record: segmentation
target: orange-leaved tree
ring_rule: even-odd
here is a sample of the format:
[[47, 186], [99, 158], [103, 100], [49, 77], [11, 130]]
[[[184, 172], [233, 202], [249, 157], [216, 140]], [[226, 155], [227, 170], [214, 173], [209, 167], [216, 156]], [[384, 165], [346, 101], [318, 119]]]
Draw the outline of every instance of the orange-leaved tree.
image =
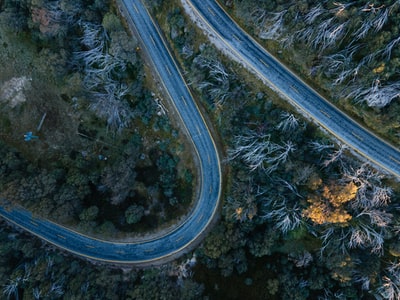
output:
[[309, 207], [303, 210], [303, 216], [307, 217], [317, 224], [334, 223], [347, 223], [352, 217], [347, 211], [345, 207], [346, 203], [354, 199], [356, 195], [358, 187], [352, 182], [351, 182], [343, 186], [340, 186], [332, 184], [328, 186], [323, 186], [320, 196], [315, 195], [307, 200]]

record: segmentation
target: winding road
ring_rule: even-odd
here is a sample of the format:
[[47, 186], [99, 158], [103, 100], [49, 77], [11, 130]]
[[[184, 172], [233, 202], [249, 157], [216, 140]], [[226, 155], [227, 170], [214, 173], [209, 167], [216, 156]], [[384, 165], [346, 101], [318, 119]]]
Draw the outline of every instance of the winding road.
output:
[[0, 215], [7, 220], [58, 247], [74, 254], [94, 260], [118, 264], [133, 264], [146, 265], [168, 260], [185, 251], [189, 246], [194, 244], [206, 229], [216, 214], [221, 192], [221, 175], [220, 162], [215, 144], [203, 118], [180, 72], [150, 15], [140, 0], [121, 0], [123, 14], [129, 23], [133, 22], [142, 39], [142, 43], [154, 66], [181, 119], [182, 123], [190, 137], [197, 155], [198, 167], [199, 198], [187, 219], [182, 224], [163, 235], [156, 238], [135, 243], [121, 243], [105, 241], [86, 236], [54, 223], [47, 220], [33, 218], [31, 213], [21, 208], [13, 208], [8, 210], [4, 207], [0, 207]]
[[[220, 162], [216, 148], [210, 133], [171, 55], [156, 26], [140, 0], [120, 0], [127, 23], [133, 23], [140, 34], [144, 47], [161, 79], [163, 86], [169, 95], [184, 126], [191, 139], [199, 160], [199, 198], [189, 217], [176, 228], [159, 237], [135, 243], [121, 243], [104, 241], [83, 235], [47, 220], [33, 218], [29, 212], [21, 208], [6, 209], [7, 206], [0, 207], [0, 215], [7, 220], [58, 247], [82, 257], [117, 264], [149, 264], [173, 258], [195, 243], [206, 229], [216, 214], [221, 192], [221, 175]], [[400, 152], [359, 125], [334, 107], [270, 55], [249, 36], [238, 27], [214, 0], [185, 0], [197, 15], [234, 54], [239, 59], [263, 80], [285, 97], [304, 114], [311, 118], [343, 142], [377, 165], [396, 176], [400, 176]]]
[[182, 0], [183, 3], [187, 3], [192, 11], [209, 30], [213, 32], [216, 38], [225, 45], [236, 58], [273, 89], [283, 96], [304, 115], [316, 122], [339, 140], [379, 167], [400, 178], [400, 151], [360, 125], [336, 108], [277, 60], [236, 24], [215, 0]]

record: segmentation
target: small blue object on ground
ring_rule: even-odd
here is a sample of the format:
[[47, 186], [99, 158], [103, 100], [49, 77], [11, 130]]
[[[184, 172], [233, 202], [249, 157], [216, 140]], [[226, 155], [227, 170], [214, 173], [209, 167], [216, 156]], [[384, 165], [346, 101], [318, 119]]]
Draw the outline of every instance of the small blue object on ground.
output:
[[28, 132], [24, 134], [24, 139], [25, 141], [29, 141], [33, 139], [37, 139], [40, 137], [33, 135], [33, 133], [32, 132]]

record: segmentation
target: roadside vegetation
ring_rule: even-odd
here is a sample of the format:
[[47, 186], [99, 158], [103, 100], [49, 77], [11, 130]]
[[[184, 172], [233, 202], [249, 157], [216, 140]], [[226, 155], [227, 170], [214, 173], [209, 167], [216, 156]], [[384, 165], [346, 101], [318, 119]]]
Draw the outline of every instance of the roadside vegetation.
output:
[[[226, 179], [220, 221], [193, 254], [161, 267], [142, 270], [119, 270], [90, 264], [76, 258], [61, 256], [36, 239], [7, 228], [0, 232], [3, 246], [1, 251], [3, 294], [10, 299], [24, 296], [33, 298], [162, 299], [398, 299], [400, 295], [399, 199], [399, 184], [351, 154], [347, 147], [332, 140], [318, 128], [300, 115], [252, 75], [216, 50], [191, 22], [178, 1], [148, 1], [148, 5], [158, 21], [177, 58], [202, 110], [207, 114], [221, 145]], [[73, 82], [65, 91], [66, 97], [58, 96], [69, 110], [72, 117], [78, 110], [77, 124], [80, 147], [73, 145], [73, 137], [57, 149], [54, 138], [44, 142], [47, 116], [38, 134], [39, 140], [23, 141], [26, 126], [13, 138], [5, 138], [1, 147], [2, 193], [16, 201], [25, 195], [25, 206], [43, 215], [65, 217], [67, 223], [78, 216], [80, 228], [86, 231], [102, 228], [99, 232], [138, 228], [149, 230], [145, 225], [147, 205], [135, 199], [161, 198], [164, 207], [183, 207], [177, 194], [191, 194], [194, 173], [187, 163], [174, 159], [186, 149], [171, 126], [149, 91], [140, 56], [135, 56], [134, 69], [121, 54], [116, 60], [111, 53], [114, 24], [119, 21], [106, 8], [97, 22], [81, 23], [74, 49], [70, 54], [74, 64], [66, 74], [79, 80], [79, 90]], [[34, 77], [22, 71], [3, 80], [19, 77], [20, 86], [34, 86]], [[105, 216], [101, 213], [122, 208], [117, 221], [100, 222]], [[120, 114], [98, 112], [105, 103], [117, 106]], [[229, 7], [244, 10], [246, 3], [257, 5], [256, 1], [228, 2]], [[82, 193], [84, 201], [77, 208], [72, 205], [78, 201], [66, 198]], [[395, 98], [384, 108], [370, 111], [384, 113], [397, 102]], [[52, 164], [44, 155], [52, 155], [64, 159]], [[60, 214], [62, 205], [69, 205], [72, 215]], [[44, 112], [40, 111], [35, 120], [26, 123], [36, 127]], [[278, 7], [268, 1], [263, 4], [269, 12]], [[57, 96], [64, 85], [56, 83], [53, 92]], [[274, 24], [279, 24], [281, 16], [274, 14]], [[271, 44], [278, 53], [279, 44], [274, 40]], [[37, 194], [47, 200], [38, 205]], [[163, 221], [159, 214], [151, 220]], [[170, 178], [181, 178], [186, 185]], [[282, 56], [286, 54], [289, 48], [282, 48]], [[10, 125], [17, 128], [24, 122]], [[17, 109], [6, 108], [16, 114]], [[366, 103], [358, 104], [369, 109]]]
[[[168, 9], [165, 3], [154, 9], [167, 38], [174, 47], [175, 54], [182, 63], [187, 80], [200, 99], [201, 104], [208, 112], [223, 141], [226, 168], [230, 170], [222, 211], [222, 220], [205, 240], [196, 253], [200, 263], [195, 269], [195, 278], [206, 285], [206, 289], [214, 298], [285, 299], [329, 299], [333, 297], [347, 299], [398, 299], [399, 283], [396, 266], [399, 262], [397, 250], [399, 239], [397, 233], [398, 215], [398, 184], [352, 154], [347, 147], [332, 140], [239, 66], [219, 53], [207, 40], [203, 40], [181, 8]], [[265, 30], [273, 30], [267, 24]], [[194, 34], [197, 42], [192, 42]], [[230, 288], [235, 281], [235, 289]]]
[[0, 35], [1, 41], [0, 62], [3, 66], [0, 76], [0, 134], [1, 154], [0, 195], [15, 204], [20, 204], [39, 216], [46, 217], [66, 225], [72, 226], [85, 233], [120, 238], [145, 234], [174, 224], [189, 210], [193, 200], [194, 177], [190, 145], [172, 122], [164, 105], [164, 100], [145, 69], [137, 40], [127, 31], [110, 1], [5, 1], [0, 5], [1, 18]]
[[2, 299], [109, 299], [113, 300], [122, 299], [130, 300], [139, 299], [199, 299], [204, 289], [204, 285], [196, 283], [191, 277], [190, 269], [194, 262], [192, 258], [187, 258], [178, 263], [174, 263], [158, 268], [149, 268], [144, 270], [132, 269], [126, 266], [122, 269], [99, 265], [76, 258], [63, 255], [60, 251], [27, 234], [8, 229], [2, 225], [0, 236], [2, 242], [0, 258], [1, 265], [0, 270], [0, 293]]
[[248, 1], [220, 1], [237, 20], [270, 51], [299, 74], [310, 84], [317, 89], [336, 105], [394, 144], [399, 146], [399, 118], [400, 114], [399, 95], [400, 90], [399, 79], [399, 47], [400, 38], [398, 30], [400, 7], [400, 1], [382, 1], [378, 2], [360, 1], [337, 2], [333, 1], [265, 1], [252, 0]]

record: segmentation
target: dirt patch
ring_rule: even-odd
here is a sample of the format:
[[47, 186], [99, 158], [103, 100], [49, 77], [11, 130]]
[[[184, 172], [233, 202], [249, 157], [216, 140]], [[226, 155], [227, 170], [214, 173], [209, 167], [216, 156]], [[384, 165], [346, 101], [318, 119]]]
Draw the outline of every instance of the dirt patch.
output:
[[27, 100], [25, 93], [25, 91], [31, 89], [31, 84], [32, 78], [27, 77], [23, 76], [21, 77], [14, 77], [7, 81], [2, 84], [0, 90], [0, 101], [5, 102], [12, 108], [13, 108]]

